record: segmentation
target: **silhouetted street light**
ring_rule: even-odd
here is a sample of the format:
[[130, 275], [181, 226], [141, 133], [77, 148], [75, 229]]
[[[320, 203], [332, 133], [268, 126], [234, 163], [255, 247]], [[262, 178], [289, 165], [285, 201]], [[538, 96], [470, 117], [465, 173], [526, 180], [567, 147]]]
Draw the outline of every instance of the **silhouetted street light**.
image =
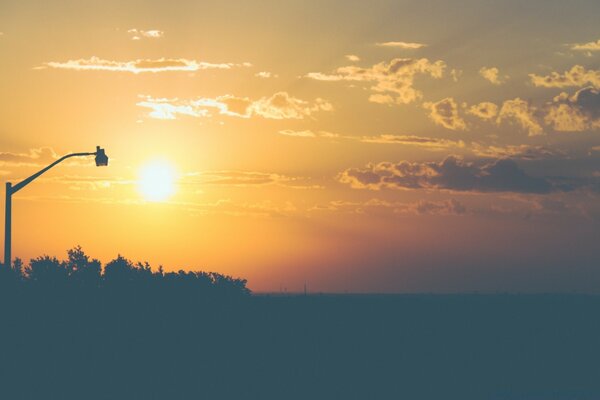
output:
[[96, 166], [108, 166], [108, 158], [105, 153], [105, 150], [97, 146], [96, 148], [96, 152], [90, 153], [74, 153], [66, 155], [62, 157], [43, 169], [13, 186], [10, 182], [6, 182], [5, 224], [5, 232], [4, 263], [5, 267], [11, 267], [11, 215], [12, 195], [51, 168], [68, 158], [82, 156], [90, 156], [94, 155]]

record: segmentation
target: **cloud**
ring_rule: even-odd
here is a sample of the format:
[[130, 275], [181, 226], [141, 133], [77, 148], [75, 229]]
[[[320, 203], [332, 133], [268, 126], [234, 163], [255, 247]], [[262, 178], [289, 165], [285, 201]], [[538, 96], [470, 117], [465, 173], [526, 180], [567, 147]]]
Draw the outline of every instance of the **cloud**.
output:
[[298, 215], [298, 210], [294, 204], [290, 202], [286, 202], [282, 204], [277, 204], [269, 200], [256, 203], [243, 203], [235, 202], [229, 199], [223, 199], [212, 203], [196, 203], [192, 202], [182, 203], [175, 203], [174, 205], [185, 207], [193, 216], [218, 215], [224, 215], [238, 217], [267, 218], [274, 218]]
[[546, 159], [565, 155], [563, 151], [549, 149], [543, 146], [521, 145], [493, 146], [486, 146], [476, 143], [472, 143], [471, 146], [472, 153], [479, 157], [496, 159], [501, 158], [515, 158], [527, 160], [535, 160]]
[[390, 41], [388, 42], [380, 42], [376, 43], [376, 46], [383, 47], [389, 47], [405, 49], [417, 49], [422, 48], [426, 46], [426, 44], [409, 42], [395, 41]]
[[422, 93], [413, 87], [415, 75], [428, 75], [436, 79], [442, 78], [446, 64], [442, 61], [431, 62], [425, 58], [418, 59], [410, 58], [397, 58], [387, 62], [382, 62], [367, 68], [352, 65], [338, 68], [331, 74], [326, 74], [319, 72], [313, 72], [306, 75], [307, 78], [324, 81], [336, 81], [369, 82], [374, 85], [370, 88], [375, 93], [369, 100], [378, 103], [388, 103], [393, 101], [397, 104], [407, 104], [422, 98]]
[[70, 190], [80, 191], [87, 190], [91, 190], [95, 191], [110, 188], [117, 185], [133, 185], [138, 182], [135, 180], [127, 179], [116, 177], [108, 179], [94, 176], [66, 175], [59, 176], [43, 177], [40, 179], [61, 184], [68, 185]]
[[551, 125], [554, 130], [565, 132], [575, 132], [600, 128], [600, 90], [590, 86], [579, 90], [571, 96], [564, 92], [554, 98], [553, 102], [550, 103], [549, 108], [544, 120], [546, 124]]
[[571, 49], [573, 50], [582, 51], [600, 51], [600, 38], [599, 40], [585, 43], [576, 43], [571, 45]]
[[345, 55], [345, 58], [350, 61], [352, 62], [356, 62], [360, 61], [360, 57], [356, 55], [348, 54], [350, 55]]
[[208, 69], [230, 69], [234, 67], [247, 67], [251, 65], [250, 63], [235, 64], [233, 63], [213, 63], [194, 61], [196, 60], [162, 58], [158, 59], [141, 59], [126, 62], [105, 60], [94, 56], [88, 59], [71, 60], [64, 62], [47, 62], [34, 69], [43, 69], [48, 68], [63, 69], [81, 71], [95, 71], [128, 72], [136, 74], [146, 72], [151, 72], [153, 73], [171, 71], [184, 71], [191, 72]]
[[578, 87], [590, 85], [600, 89], [600, 70], [586, 70], [582, 65], [575, 65], [569, 70], [561, 74], [557, 72], [553, 72], [549, 75], [545, 76], [539, 76], [535, 74], [529, 74], [532, 84], [537, 87], [557, 88], [572, 87]]
[[468, 109], [467, 113], [474, 115], [484, 120], [490, 120], [496, 117], [498, 113], [498, 107], [496, 104], [489, 102], [482, 102], [472, 106]]
[[431, 150], [446, 150], [454, 148], [465, 148], [465, 143], [459, 139], [458, 141], [446, 139], [425, 137], [410, 135], [403, 135], [381, 134], [383, 135], [371, 136], [367, 136], [359, 137], [358, 140], [365, 143], [394, 144], [409, 146], [415, 146], [425, 148]]
[[430, 117], [436, 124], [452, 130], [465, 130], [467, 127], [465, 122], [458, 114], [458, 108], [457, 104], [453, 98], [449, 97], [436, 102], [425, 102], [422, 106], [430, 111]]
[[302, 119], [310, 116], [317, 111], [331, 111], [334, 107], [325, 100], [318, 98], [313, 103], [292, 97], [286, 92], [278, 92], [272, 96], [253, 101], [248, 98], [229, 95], [219, 96], [215, 98], [199, 98], [191, 100], [186, 100], [159, 98], [154, 98], [150, 96], [140, 96], [143, 100], [137, 103], [138, 106], [152, 109], [148, 116], [158, 119], [175, 119], [179, 115], [185, 115], [199, 118], [212, 116], [211, 110], [216, 110], [218, 114], [237, 117], [248, 118], [252, 116], [259, 116], [271, 119]]
[[450, 156], [441, 162], [412, 163], [407, 161], [402, 161], [396, 164], [387, 162], [367, 165], [364, 169], [351, 168], [344, 171], [338, 176], [340, 182], [350, 185], [352, 188], [378, 190], [386, 188], [393, 189], [442, 189], [456, 191], [483, 192], [549, 193], [558, 190], [548, 179], [533, 177], [529, 175], [512, 160], [508, 159], [499, 159], [483, 164], [477, 164], [465, 161], [455, 156]]
[[302, 119], [309, 116], [318, 111], [332, 111], [333, 107], [330, 103], [318, 97], [313, 103], [290, 96], [287, 92], [279, 92], [269, 97], [264, 97], [252, 103], [249, 107], [250, 114], [259, 115], [265, 118], [274, 119]]
[[310, 184], [308, 178], [290, 176], [274, 173], [251, 171], [241, 171], [224, 170], [220, 171], [208, 171], [189, 173], [184, 176], [183, 183], [190, 184], [228, 186], [241, 187], [250, 187], [271, 185], [275, 185], [297, 189], [320, 189], [320, 186]]
[[344, 213], [357, 214], [379, 214], [383, 213], [387, 214], [404, 215], [463, 215], [467, 212], [467, 208], [460, 202], [455, 199], [451, 199], [439, 201], [429, 201], [423, 200], [411, 203], [393, 202], [375, 198], [363, 202], [341, 201], [331, 201], [324, 206], [320, 205], [314, 207], [309, 211], [323, 211]]
[[527, 130], [529, 136], [535, 136], [544, 134], [542, 127], [535, 116], [536, 109], [527, 102], [519, 98], [515, 98], [515, 99], [504, 101], [497, 118], [497, 123], [499, 124], [505, 120], [511, 120], [517, 122], [523, 129]]
[[126, 32], [131, 35], [131, 40], [140, 40], [143, 38], [161, 38], [164, 36], [164, 32], [159, 30], [146, 30], [130, 29]]
[[279, 133], [286, 136], [301, 137], [308, 137], [312, 138], [317, 137], [318, 134], [312, 131], [308, 130], [299, 131], [289, 130], [280, 130]]
[[458, 82], [464, 71], [456, 69], [452, 69], [450, 72], [450, 74], [454, 82]]
[[495, 85], [499, 85], [503, 83], [506, 79], [506, 77], [502, 78], [499, 75], [499, 69], [496, 67], [483, 67], [479, 70], [479, 74], [485, 79], [491, 83]]
[[348, 139], [352, 137], [347, 136], [343, 136], [338, 134], [326, 131], [316, 131], [306, 130], [298, 131], [287, 129], [285, 130], [281, 130], [277, 133], [287, 136], [297, 137], [304, 138], [328, 138], [330, 139], [335, 138], [339, 138]]
[[420, 201], [411, 207], [415, 209], [416, 213], [422, 215], [426, 214], [429, 215], [461, 215], [466, 213], [466, 208], [463, 204], [453, 198], [448, 200], [435, 202], [433, 201]]
[[43, 147], [41, 148], [32, 149], [27, 153], [22, 153], [0, 152], [0, 165], [5, 166], [45, 166], [59, 159], [53, 148]]
[[256, 77], [265, 78], [265, 79], [270, 78], [276, 78], [279, 76], [277, 75], [267, 71], [260, 71], [255, 74]]
[[341, 135], [325, 131], [318, 131], [316, 132], [309, 130], [296, 131], [292, 130], [281, 130], [278, 134], [295, 137], [306, 138], [321, 138], [338, 139], [351, 141], [355, 141], [363, 143], [382, 144], [389, 144], [420, 147], [427, 150], [438, 151], [465, 147], [465, 143], [461, 140], [455, 140], [417, 136], [413, 135], [404, 135], [384, 134], [369, 136], [353, 136]]

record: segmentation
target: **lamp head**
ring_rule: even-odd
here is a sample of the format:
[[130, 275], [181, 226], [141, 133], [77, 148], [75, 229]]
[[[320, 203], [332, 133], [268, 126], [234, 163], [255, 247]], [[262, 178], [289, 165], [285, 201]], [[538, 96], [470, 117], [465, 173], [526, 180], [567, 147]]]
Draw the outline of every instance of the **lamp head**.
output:
[[106, 154], [104, 149], [100, 148], [100, 146], [96, 146], [95, 160], [96, 166], [107, 166], [108, 164], [108, 158]]

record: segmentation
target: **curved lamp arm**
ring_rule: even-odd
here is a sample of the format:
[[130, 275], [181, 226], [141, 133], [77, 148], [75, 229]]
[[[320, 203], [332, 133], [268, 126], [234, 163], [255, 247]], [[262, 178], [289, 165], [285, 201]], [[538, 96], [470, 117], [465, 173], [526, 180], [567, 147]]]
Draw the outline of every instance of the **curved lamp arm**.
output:
[[48, 166], [20, 182], [12, 186], [10, 193], [11, 195], [15, 193], [21, 189], [35, 179], [59, 163], [63, 161], [68, 158], [79, 156], [89, 156], [98, 154], [94, 152], [92, 153], [74, 153], [66, 155], [57, 160]]

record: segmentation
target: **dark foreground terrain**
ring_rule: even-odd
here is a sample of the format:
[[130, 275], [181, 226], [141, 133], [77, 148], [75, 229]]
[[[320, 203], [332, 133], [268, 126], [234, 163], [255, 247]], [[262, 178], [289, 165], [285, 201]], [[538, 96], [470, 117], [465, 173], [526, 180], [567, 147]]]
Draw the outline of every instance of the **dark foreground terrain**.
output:
[[600, 399], [600, 297], [571, 295], [519, 295], [277, 296], [223, 296], [216, 298], [193, 296], [184, 291], [136, 292], [121, 290], [74, 290], [59, 292], [28, 287], [0, 294], [0, 398], [5, 399], [523, 399]]

